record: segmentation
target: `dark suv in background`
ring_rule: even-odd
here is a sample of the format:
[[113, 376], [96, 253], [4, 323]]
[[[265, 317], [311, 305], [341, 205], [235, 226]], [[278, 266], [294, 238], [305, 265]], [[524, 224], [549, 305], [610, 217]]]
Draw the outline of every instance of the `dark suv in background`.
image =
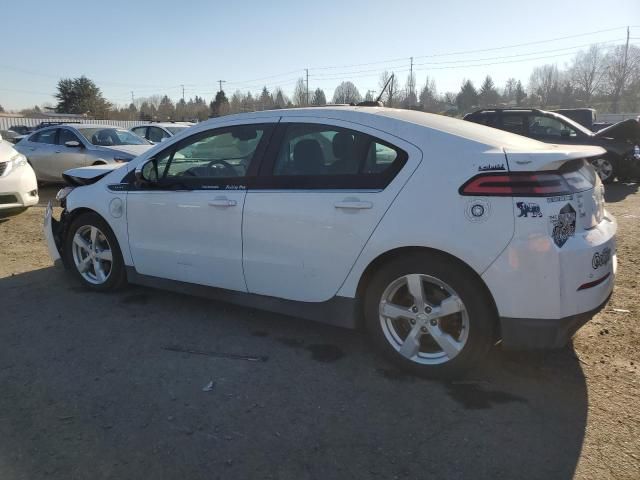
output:
[[465, 115], [464, 119], [473, 122], [508, 131], [548, 143], [589, 145], [602, 146], [608, 153], [592, 162], [603, 182], [611, 182], [617, 177], [621, 180], [640, 179], [640, 123], [634, 119], [623, 121], [594, 133], [578, 123], [560, 114], [537, 109], [484, 109]]

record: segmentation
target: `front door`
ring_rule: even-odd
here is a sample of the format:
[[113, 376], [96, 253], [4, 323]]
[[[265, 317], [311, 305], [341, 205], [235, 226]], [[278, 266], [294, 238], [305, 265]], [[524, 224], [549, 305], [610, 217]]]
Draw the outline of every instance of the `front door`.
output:
[[127, 217], [130, 249], [136, 271], [141, 274], [198, 284], [241, 291], [246, 291], [242, 268], [242, 214], [246, 191], [246, 182], [252, 166], [259, 160], [273, 127], [262, 119], [260, 123], [250, 123], [200, 132], [169, 146], [144, 165], [142, 172], [145, 178], [156, 180], [153, 185], [128, 192], [127, 201]]
[[[88, 166], [89, 164], [84, 143], [69, 129], [62, 127], [59, 131], [57, 142], [57, 148], [55, 148], [54, 153], [50, 159], [52, 172], [56, 172], [59, 176], [68, 169]], [[70, 147], [65, 144], [70, 141], [77, 142], [78, 147]]]
[[299, 301], [322, 302], [335, 296], [373, 231], [397, 194], [420, 161], [421, 151], [393, 136], [359, 125], [333, 120], [329, 126], [326, 119], [284, 119], [277, 131], [256, 183], [247, 193], [243, 219], [244, 269], [248, 292]]

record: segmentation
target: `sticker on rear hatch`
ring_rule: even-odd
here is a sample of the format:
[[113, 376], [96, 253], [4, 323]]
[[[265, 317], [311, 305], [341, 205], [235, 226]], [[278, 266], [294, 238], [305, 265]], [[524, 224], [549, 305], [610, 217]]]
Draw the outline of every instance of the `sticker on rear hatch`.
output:
[[534, 217], [542, 217], [543, 215], [540, 208], [539, 204], [531, 202], [517, 202], [516, 206], [520, 211], [518, 217], [523, 217], [528, 218], [529, 216]]
[[551, 223], [553, 227], [552, 232], [552, 237], [556, 245], [560, 248], [566, 243], [569, 238], [575, 235], [576, 219], [576, 212], [571, 204], [567, 204], [559, 211], [558, 215], [553, 215], [549, 217]]
[[606, 266], [609, 262], [611, 258], [611, 250], [609, 247], [605, 247], [601, 252], [595, 252], [592, 259], [592, 265], [593, 269], [597, 269], [602, 266]]

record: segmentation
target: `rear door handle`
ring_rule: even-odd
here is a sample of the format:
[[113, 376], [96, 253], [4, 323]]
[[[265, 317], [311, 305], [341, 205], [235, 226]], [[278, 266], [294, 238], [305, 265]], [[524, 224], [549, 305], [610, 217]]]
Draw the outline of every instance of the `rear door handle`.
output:
[[225, 197], [220, 197], [209, 201], [208, 204], [209, 206], [224, 207], [229, 207], [238, 205], [236, 200], [229, 199]]
[[348, 200], [340, 201], [334, 204], [335, 208], [346, 209], [370, 209], [373, 207], [373, 203], [368, 201]]

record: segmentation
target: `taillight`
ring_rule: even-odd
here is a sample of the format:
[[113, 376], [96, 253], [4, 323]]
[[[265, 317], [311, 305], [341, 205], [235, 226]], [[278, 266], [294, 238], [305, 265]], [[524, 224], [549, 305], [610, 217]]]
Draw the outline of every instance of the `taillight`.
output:
[[460, 195], [483, 196], [519, 196], [528, 197], [572, 194], [574, 190], [560, 173], [550, 172], [519, 172], [505, 173], [500, 172], [496, 173], [488, 173], [476, 175], [460, 187], [459, 191]]

